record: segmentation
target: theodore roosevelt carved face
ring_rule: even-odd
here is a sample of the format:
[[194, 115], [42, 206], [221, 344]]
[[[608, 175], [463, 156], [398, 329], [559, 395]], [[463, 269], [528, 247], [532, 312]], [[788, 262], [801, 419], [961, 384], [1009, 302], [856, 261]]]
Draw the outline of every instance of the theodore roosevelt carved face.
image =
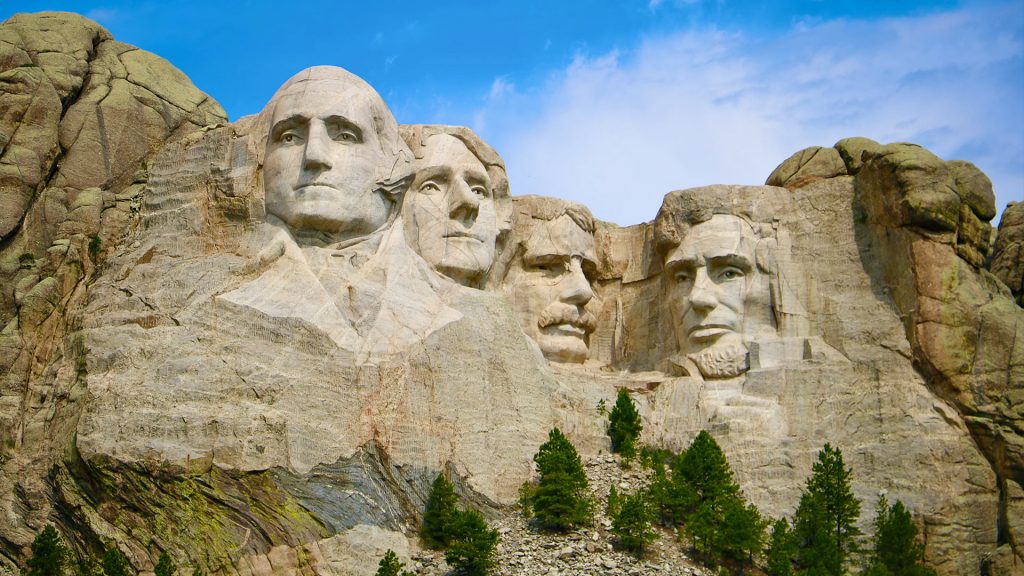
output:
[[467, 286], [477, 286], [494, 261], [496, 240], [498, 233], [494, 187], [487, 168], [462, 140], [452, 135], [442, 133], [429, 136], [416, 151], [416, 175], [404, 201], [403, 218], [408, 242], [434, 269]]
[[388, 181], [407, 176], [394, 169], [408, 160], [408, 152], [398, 135], [397, 126], [383, 102], [371, 87], [355, 76], [339, 68], [323, 66], [309, 69], [292, 78], [277, 92], [262, 114], [267, 117], [268, 133], [263, 164], [263, 180], [267, 213], [283, 221], [299, 239], [317, 237], [326, 242], [347, 240], [369, 234], [387, 224], [395, 209]]
[[[519, 211], [524, 202], [517, 203], [517, 218], [531, 225], [523, 240], [515, 247], [517, 251], [503, 284], [525, 333], [536, 342], [547, 359], [555, 362], [580, 363], [587, 359], [589, 336], [596, 326], [596, 317], [586, 308], [594, 296], [590, 281], [596, 266], [593, 219], [586, 208], [577, 204], [553, 199], [533, 197], [525, 199], [541, 201], [532, 213]], [[514, 234], [520, 231], [518, 221]]]
[[665, 270], [670, 279], [669, 305], [678, 346], [681, 352], [696, 364], [705, 378], [734, 377], [747, 370], [747, 351], [743, 336], [749, 329], [754, 307], [768, 307], [770, 297], [769, 277], [758, 269], [756, 254], [758, 238], [750, 224], [738, 216], [715, 214], [710, 219], [691, 226], [678, 245], [665, 256]]

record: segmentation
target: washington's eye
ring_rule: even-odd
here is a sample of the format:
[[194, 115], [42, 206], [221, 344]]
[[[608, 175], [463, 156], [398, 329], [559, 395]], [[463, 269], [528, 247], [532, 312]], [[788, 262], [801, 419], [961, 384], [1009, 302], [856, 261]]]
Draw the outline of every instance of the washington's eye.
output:
[[419, 190], [421, 192], [440, 192], [440, 186], [436, 182], [432, 181], [427, 181], [420, 185]]
[[290, 144], [296, 143], [299, 139], [299, 136], [293, 132], [289, 131], [284, 133], [279, 137], [279, 141], [283, 143]]
[[346, 130], [339, 133], [338, 140], [345, 142], [354, 143], [358, 142], [358, 136], [353, 132]]

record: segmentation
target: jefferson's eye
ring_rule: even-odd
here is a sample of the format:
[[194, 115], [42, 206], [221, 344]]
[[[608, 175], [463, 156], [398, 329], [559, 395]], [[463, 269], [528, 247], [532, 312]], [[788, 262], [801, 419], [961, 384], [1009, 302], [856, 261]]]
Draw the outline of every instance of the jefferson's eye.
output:
[[745, 275], [741, 269], [731, 267], [726, 269], [721, 272], [720, 277], [724, 280], [732, 280], [744, 277]]
[[435, 181], [429, 180], [420, 185], [419, 190], [421, 192], [427, 192], [427, 193], [440, 191], [440, 187]]
[[470, 189], [477, 195], [483, 197], [489, 197], [489, 191], [486, 187], [480, 186], [475, 186]]

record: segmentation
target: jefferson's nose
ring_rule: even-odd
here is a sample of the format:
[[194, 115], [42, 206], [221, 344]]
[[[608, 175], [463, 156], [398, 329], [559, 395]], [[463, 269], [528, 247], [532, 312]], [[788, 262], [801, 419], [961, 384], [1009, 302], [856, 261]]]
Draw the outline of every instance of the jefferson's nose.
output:
[[582, 269], [582, 260], [578, 257], [573, 257], [569, 264], [569, 269], [562, 280], [560, 298], [563, 302], [580, 306], [585, 306], [594, 296], [591, 286]]
[[449, 215], [450, 219], [458, 221], [466, 227], [470, 227], [475, 222], [479, 209], [480, 200], [469, 184], [460, 178], [456, 178], [450, 190], [449, 205]]
[[708, 310], [717, 306], [718, 302], [716, 294], [716, 285], [713, 283], [708, 275], [705, 267], [701, 266], [696, 269], [692, 288], [688, 297], [691, 307], [702, 310]]
[[332, 167], [329, 152], [329, 147], [332, 141], [327, 133], [326, 128], [321, 122], [311, 122], [309, 129], [308, 138], [305, 147], [303, 161], [303, 168], [310, 169], [327, 170]]

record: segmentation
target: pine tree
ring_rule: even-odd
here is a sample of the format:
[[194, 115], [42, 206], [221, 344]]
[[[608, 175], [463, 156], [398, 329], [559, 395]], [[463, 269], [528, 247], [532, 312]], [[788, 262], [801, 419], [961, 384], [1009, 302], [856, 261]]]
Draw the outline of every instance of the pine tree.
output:
[[796, 543], [788, 522], [785, 518], [779, 518], [773, 525], [770, 537], [769, 547], [766, 552], [767, 558], [766, 573], [770, 576], [793, 576], [792, 561], [796, 554]]
[[425, 508], [420, 534], [427, 546], [436, 549], [445, 549], [450, 542], [451, 526], [455, 515], [458, 498], [454, 491], [454, 487], [442, 474], [438, 474], [432, 485], [432, 489]]
[[27, 562], [28, 568], [27, 576], [59, 576], [63, 574], [65, 562], [68, 556], [68, 552], [55, 528], [51, 525], [47, 525], [36, 537], [31, 546], [32, 555]]
[[533, 513], [542, 528], [552, 530], [565, 531], [572, 527], [590, 523], [592, 504], [586, 494], [588, 483], [582, 463], [576, 449], [556, 427], [550, 431], [548, 441], [541, 445], [534, 458], [539, 474], [539, 480], [532, 501]]
[[768, 524], [761, 516], [761, 512], [752, 504], [747, 504], [739, 497], [727, 497], [722, 506], [722, 525], [719, 536], [721, 542], [720, 547], [723, 554], [740, 562], [740, 570], [741, 574], [744, 564], [754, 564], [754, 552], [760, 551], [764, 544], [764, 532]]
[[642, 430], [641, 419], [634, 403], [625, 389], [618, 389], [616, 402], [610, 414], [607, 432], [611, 440], [612, 452], [619, 453], [626, 457], [633, 457], [636, 452], [636, 445]]
[[851, 470], [845, 467], [841, 451], [826, 444], [818, 455], [794, 518], [794, 530], [799, 545], [798, 562], [809, 575], [841, 576], [845, 562], [851, 553], [856, 551], [856, 538], [860, 533], [856, 525], [860, 512], [860, 503], [853, 495], [850, 485]]
[[700, 502], [714, 501], [729, 496], [739, 495], [739, 487], [735, 482], [730, 468], [724, 454], [718, 444], [708, 432], [702, 430], [697, 436], [686, 451], [673, 461], [673, 475], [686, 480], [696, 492]]
[[922, 565], [924, 551], [923, 547], [917, 540], [917, 528], [910, 515], [900, 500], [890, 507], [885, 497], [881, 496], [878, 503], [875, 524], [874, 546], [865, 574], [869, 576], [933, 576], [936, 572], [931, 568]]
[[154, 570], [156, 576], [173, 576], [176, 572], [177, 569], [171, 558], [165, 550], [160, 555]]
[[393, 550], [388, 549], [378, 564], [378, 569], [374, 576], [413, 576], [411, 572], [403, 571], [404, 563], [400, 562], [397, 556]]
[[134, 576], [134, 571], [125, 556], [116, 546], [113, 545], [106, 549], [101, 561], [101, 566], [105, 576]]
[[618, 539], [618, 543], [621, 548], [638, 555], [642, 554], [644, 547], [656, 538], [657, 534], [651, 527], [654, 515], [648, 502], [648, 496], [643, 492], [616, 497], [618, 501], [612, 517], [612, 524], [611, 531]]
[[494, 565], [494, 554], [498, 539], [497, 531], [489, 528], [483, 517], [478, 511], [470, 509], [465, 511], [457, 511], [452, 522], [450, 543], [445, 555], [446, 562], [465, 576], [482, 576], [488, 573]]

